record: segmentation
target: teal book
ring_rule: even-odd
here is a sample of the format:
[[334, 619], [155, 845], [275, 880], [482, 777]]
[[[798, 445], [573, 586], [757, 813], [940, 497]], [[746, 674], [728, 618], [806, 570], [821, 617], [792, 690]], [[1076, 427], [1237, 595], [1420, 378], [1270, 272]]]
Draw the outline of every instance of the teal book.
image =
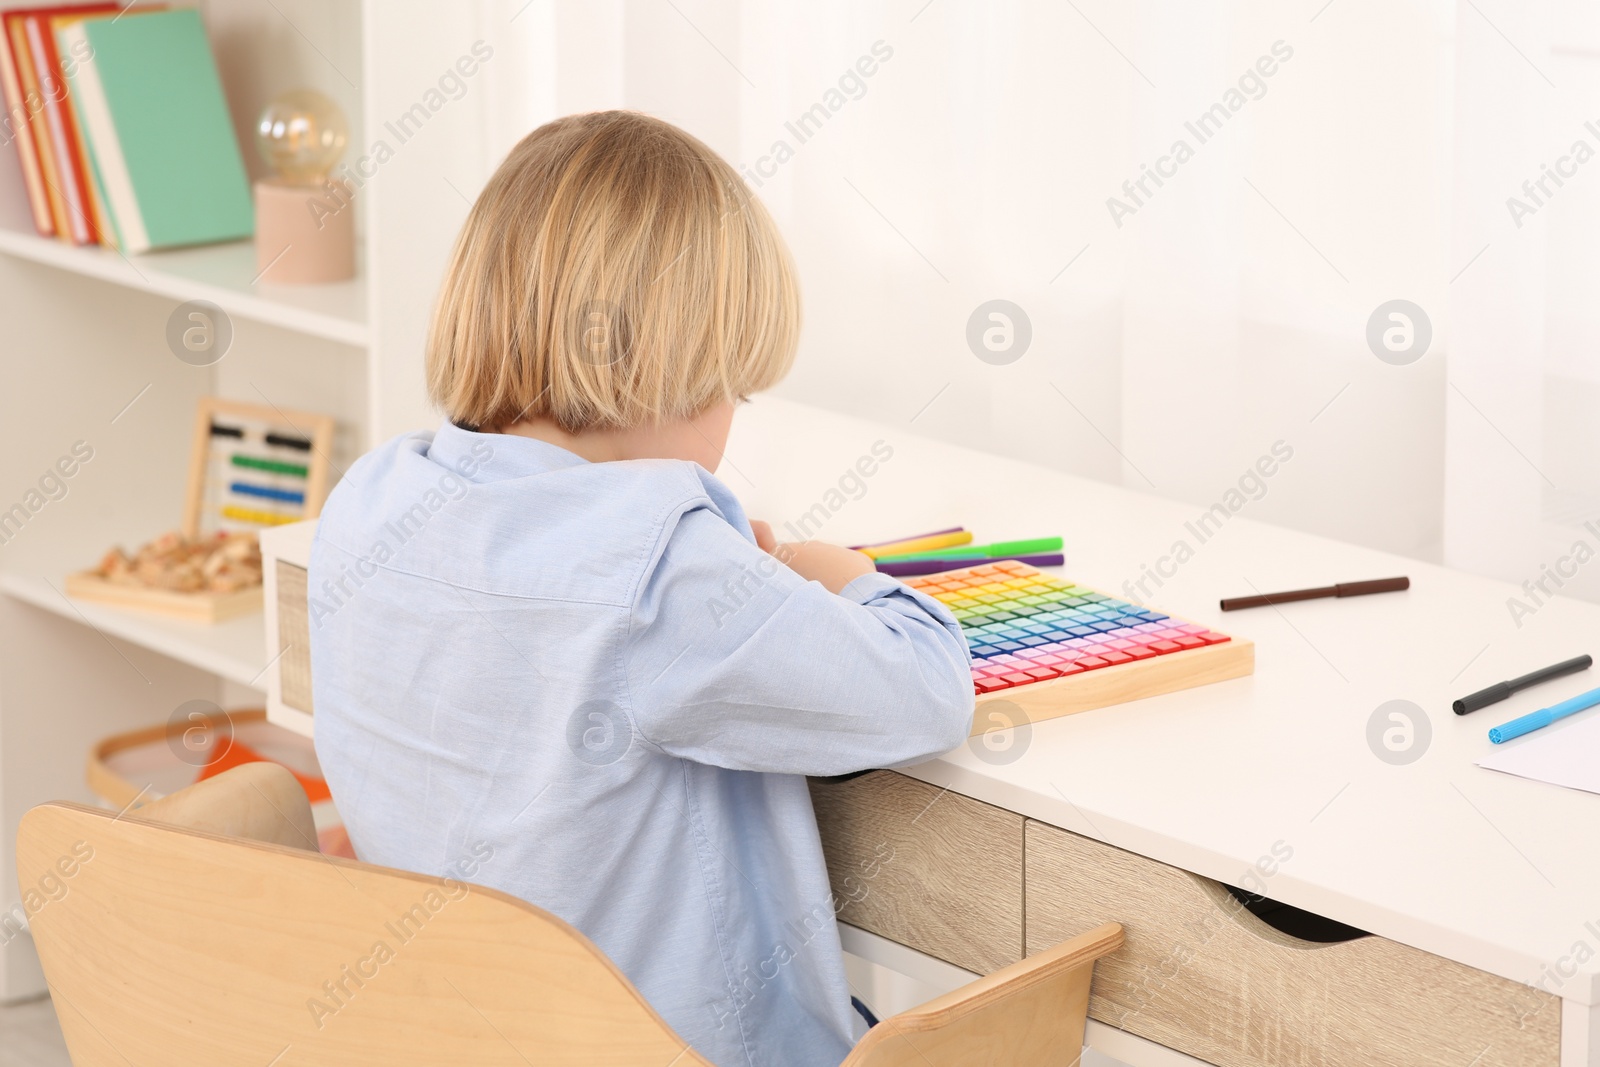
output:
[[198, 11], [190, 8], [81, 21], [60, 29], [58, 44], [64, 54], [80, 57], [70, 73], [70, 94], [83, 117], [94, 168], [125, 253], [250, 237], [255, 226], [249, 185], [213, 56]]

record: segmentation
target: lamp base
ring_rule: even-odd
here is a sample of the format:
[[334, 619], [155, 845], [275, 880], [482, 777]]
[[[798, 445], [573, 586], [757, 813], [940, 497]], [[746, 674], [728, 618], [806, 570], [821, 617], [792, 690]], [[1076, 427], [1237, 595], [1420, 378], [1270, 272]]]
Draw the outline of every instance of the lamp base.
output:
[[348, 184], [331, 180], [323, 185], [301, 185], [269, 180], [255, 182], [256, 242], [258, 281], [276, 284], [312, 284], [347, 280], [355, 276], [355, 236], [353, 191]]

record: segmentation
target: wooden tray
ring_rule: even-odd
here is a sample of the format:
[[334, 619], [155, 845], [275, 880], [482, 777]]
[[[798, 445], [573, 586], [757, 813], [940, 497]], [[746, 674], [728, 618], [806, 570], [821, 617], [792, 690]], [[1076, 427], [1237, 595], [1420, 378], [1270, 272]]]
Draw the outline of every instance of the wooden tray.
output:
[[188, 593], [155, 589], [110, 582], [91, 572], [78, 572], [66, 576], [65, 591], [67, 596], [168, 617], [203, 623], [215, 623], [260, 611], [263, 604], [263, 586], [258, 586], [227, 593]]
[[1031, 723], [1083, 712], [1253, 674], [1254, 642], [1232, 635], [1230, 641], [1146, 660], [1106, 667], [1088, 672], [1007, 689], [978, 697], [972, 735], [1007, 727], [993, 715], [1004, 716], [1004, 702], [1022, 708]]
[[[1056, 677], [985, 691], [975, 675], [977, 709], [973, 724], [973, 735], [1114, 705], [1251, 674], [1254, 667], [1254, 643], [1163, 613], [1157, 627], [1182, 627], [1203, 633], [1208, 645], [1172, 650], [1172, 643], [1192, 640], [1184, 635], [1154, 645], [1168, 650], [1154, 656], [1147, 647], [1136, 659], [1101, 665], [1101, 656], [1119, 655], [1126, 660], [1132, 652], [1099, 653], [1091, 670], [1041, 663], [1048, 670], [1075, 671]], [[983, 612], [1017, 612], [1025, 617], [1003, 614], [992, 620], [1015, 619], [1004, 625], [1020, 627], [1047, 606], [1056, 611], [1089, 612], [1083, 601], [1094, 600], [1093, 610], [1142, 613], [1147, 609], [1014, 560], [906, 579], [906, 584], [936, 598], [957, 613], [971, 641], [976, 627], [991, 621]], [[1039, 639], [1053, 641], [1064, 637], [1069, 623], [1057, 621], [1048, 625], [1059, 632]], [[999, 661], [975, 657], [974, 668], [994, 668]], [[1122, 639], [1123, 644], [1149, 644], [1148, 638]], [[1095, 641], [1099, 639], [1080, 636], [1073, 641]], [[1065, 650], [1057, 656], [1070, 658]]]

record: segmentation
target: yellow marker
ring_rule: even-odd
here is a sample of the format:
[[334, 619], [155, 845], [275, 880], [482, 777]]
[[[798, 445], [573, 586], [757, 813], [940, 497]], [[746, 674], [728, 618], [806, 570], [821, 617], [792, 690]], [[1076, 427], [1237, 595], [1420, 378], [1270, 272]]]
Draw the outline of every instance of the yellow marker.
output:
[[229, 505], [221, 508], [221, 513], [224, 517], [239, 521], [265, 525], [278, 525], [301, 521], [299, 516], [247, 509]]
[[967, 531], [959, 531], [886, 544], [863, 547], [858, 550], [874, 559], [885, 556], [935, 550], [969, 544], [973, 541], [973, 535]]

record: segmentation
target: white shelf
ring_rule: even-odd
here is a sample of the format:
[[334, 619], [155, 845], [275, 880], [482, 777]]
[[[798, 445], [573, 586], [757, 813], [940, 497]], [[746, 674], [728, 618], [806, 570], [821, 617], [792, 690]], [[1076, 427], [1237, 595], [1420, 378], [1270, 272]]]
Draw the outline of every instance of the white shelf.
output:
[[119, 638], [191, 666], [255, 689], [265, 689], [266, 643], [263, 617], [260, 613], [212, 625], [168, 619], [67, 598], [61, 591], [64, 579], [58, 574], [46, 576], [14, 572], [0, 572], [0, 591], [82, 625], [88, 625], [110, 638]]
[[77, 247], [58, 240], [0, 227], [0, 251], [59, 269], [183, 301], [201, 299], [214, 303], [232, 315], [351, 345], [368, 345], [366, 280], [363, 275], [347, 282], [298, 286], [252, 283], [258, 273], [254, 244], [248, 240], [129, 256], [101, 247]]
[[313, 728], [313, 715], [278, 703], [269, 703], [267, 709], [267, 719], [269, 723], [281, 727], [308, 738], [314, 737]]

